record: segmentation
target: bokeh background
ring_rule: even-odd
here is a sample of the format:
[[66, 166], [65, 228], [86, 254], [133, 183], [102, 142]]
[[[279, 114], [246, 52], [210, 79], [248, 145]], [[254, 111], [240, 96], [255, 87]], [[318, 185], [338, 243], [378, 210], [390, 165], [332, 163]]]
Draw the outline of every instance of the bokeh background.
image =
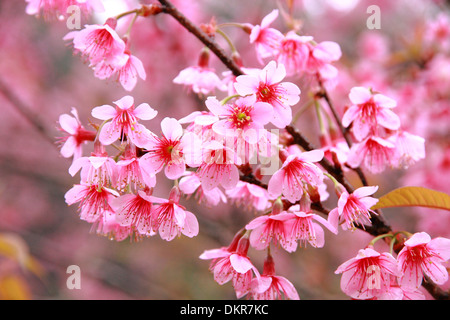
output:
[[[63, 196], [79, 180], [67, 173], [72, 160], [61, 157], [56, 140], [63, 134], [56, 128], [59, 115], [77, 107], [83, 125], [89, 127], [91, 108], [110, 103], [128, 94], [117, 82], [99, 80], [62, 39], [69, 32], [64, 21], [49, 20], [25, 14], [26, 2], [18, 0], [0, 0], [0, 291], [1, 299], [236, 299], [230, 283], [219, 287], [208, 270], [209, 262], [197, 258], [205, 250], [228, 245], [234, 233], [255, 215], [234, 203], [209, 208], [198, 205], [195, 199], [183, 199], [182, 203], [199, 218], [200, 234], [192, 239], [182, 237], [167, 243], [156, 236], [136, 243], [128, 241], [116, 242], [90, 232], [90, 225], [78, 218], [76, 206], [68, 207]], [[259, 24], [262, 18], [276, 8], [287, 8], [293, 4], [293, 14], [301, 23], [301, 33], [314, 36], [317, 41], [335, 41], [341, 45], [343, 56], [336, 65], [339, 69], [339, 81], [329, 93], [340, 113], [348, 102], [347, 96], [351, 87], [358, 85], [372, 86], [398, 101], [397, 111], [406, 130], [426, 138], [427, 158], [405, 170], [389, 169], [378, 175], [368, 175], [369, 183], [380, 186], [377, 197], [399, 186], [418, 185], [449, 193], [450, 150], [449, 145], [450, 99], [450, 32], [449, 3], [445, 1], [364, 1], [299, 0], [289, 1], [255, 0], [250, 1], [178, 0], [172, 2], [195, 23], [208, 23], [214, 15], [217, 22], [240, 22]], [[174, 22], [171, 16], [160, 16], [138, 19], [132, 31], [131, 42], [132, 53], [143, 61], [148, 79], [139, 82], [132, 94], [137, 103], [146, 102], [159, 111], [156, 119], [145, 124], [151, 131], [160, 132], [160, 121], [166, 116], [181, 118], [196, 110], [205, 110], [203, 100], [172, 81], [180, 70], [196, 63], [202, 44]], [[342, 232], [336, 236], [326, 231], [325, 248], [301, 248], [291, 255], [280, 249], [274, 250], [277, 272], [293, 283], [302, 299], [348, 299], [339, 289], [340, 276], [333, 274], [337, 267], [367, 245], [372, 238], [362, 231]], [[443, 211], [407, 208], [384, 210], [385, 217], [396, 230], [427, 231], [431, 236], [450, 236], [450, 213]], [[237, 47], [246, 67], [260, 67], [247, 35], [239, 29], [227, 28], [226, 31]], [[83, 19], [83, 23], [103, 23], [106, 17], [136, 6], [136, 1], [103, 0], [107, 10], [105, 14]], [[314, 143], [318, 144], [316, 122], [312, 110], [305, 110], [294, 124]], [[369, 30], [366, 25], [368, 6], [377, 4], [381, 10], [381, 30]], [[77, 264], [81, 270], [81, 290], [68, 290], [66, 268]], [[292, 78], [305, 94], [294, 112], [302, 109], [309, 83], [300, 78]], [[260, 269], [264, 255], [251, 249], [249, 254]], [[210, 63], [220, 74], [227, 70], [213, 56]], [[170, 186], [160, 179], [159, 192], [166, 197]], [[273, 25], [284, 32], [288, 29], [280, 16]], [[326, 203], [331, 209], [336, 203], [331, 189], [330, 199]], [[350, 174], [350, 181], [358, 187], [359, 181]], [[227, 44], [218, 38], [219, 42], [228, 53]], [[436, 21], [441, 21], [441, 28], [435, 28]]]

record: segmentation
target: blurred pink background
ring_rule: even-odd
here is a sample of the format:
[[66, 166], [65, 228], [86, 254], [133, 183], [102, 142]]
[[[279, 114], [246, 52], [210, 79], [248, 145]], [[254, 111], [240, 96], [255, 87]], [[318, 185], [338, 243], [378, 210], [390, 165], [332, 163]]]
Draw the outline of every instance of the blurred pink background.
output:
[[[63, 195], [79, 180], [67, 173], [72, 160], [61, 157], [56, 141], [61, 134], [57, 129], [58, 116], [76, 107], [85, 127], [89, 126], [91, 108], [104, 104], [110, 104], [128, 93], [116, 82], [99, 80], [62, 39], [68, 30], [64, 21], [49, 21], [25, 14], [26, 1], [2, 0], [0, 4], [0, 114], [0, 299], [235, 299], [235, 294], [230, 284], [219, 286], [208, 269], [209, 262], [197, 258], [205, 250], [228, 245], [234, 234], [254, 216], [231, 203], [210, 208], [198, 205], [195, 199], [183, 199], [181, 203], [198, 216], [201, 234], [191, 239], [183, 237], [167, 242], [155, 236], [136, 243], [118, 242], [90, 233], [90, 225], [77, 217], [76, 206], [67, 207]], [[340, 73], [339, 83], [329, 93], [341, 113], [348, 101], [347, 96], [352, 86], [372, 85], [398, 101], [397, 112], [408, 131], [426, 138], [427, 159], [405, 170], [393, 169], [376, 176], [368, 175], [370, 184], [380, 186], [377, 197], [399, 186], [418, 185], [449, 193], [450, 150], [449, 145], [450, 98], [448, 89], [450, 64], [449, 45], [439, 40], [428, 63], [424, 67], [417, 63], [424, 55], [420, 31], [430, 30], [429, 22], [436, 20], [440, 12], [449, 17], [449, 4], [444, 1], [376, 1], [381, 10], [381, 30], [367, 30], [367, 8], [373, 1], [305, 1], [293, 1], [295, 16], [302, 21], [302, 32], [320, 41], [330, 40], [341, 44], [343, 56], [337, 65]], [[172, 82], [180, 70], [195, 63], [202, 44], [167, 15], [138, 19], [132, 32], [131, 43], [132, 52], [143, 61], [147, 74], [146, 81], [140, 80], [132, 93], [137, 103], [147, 102], [159, 112], [157, 118], [144, 124], [152, 131], [159, 132], [161, 120], [166, 116], [181, 118], [196, 110], [205, 110], [203, 100]], [[367, 245], [372, 238], [362, 231], [342, 232], [336, 236], [326, 231], [326, 243], [324, 249], [300, 248], [291, 255], [279, 248], [274, 250], [277, 272], [292, 281], [302, 299], [348, 299], [339, 289], [340, 276], [333, 274], [337, 267]], [[237, 1], [179, 0], [174, 2], [185, 15], [197, 23], [208, 23], [213, 15], [217, 22], [243, 22], [259, 24], [262, 18], [277, 7], [277, 2], [269, 0]], [[431, 236], [450, 236], [450, 216], [445, 210], [385, 209], [385, 217], [395, 229], [428, 232]], [[247, 35], [239, 29], [227, 28], [247, 67], [260, 67]], [[307, 110], [295, 124], [313, 143], [318, 144], [314, 113]], [[81, 270], [81, 290], [68, 290], [66, 268], [77, 264]], [[44, 133], [31, 124], [21, 112], [24, 106], [43, 127]], [[305, 95], [295, 110], [299, 110], [306, 99], [308, 84], [293, 78]], [[250, 255], [261, 269], [263, 253], [250, 249]], [[213, 56], [210, 62], [220, 75], [226, 68]], [[165, 197], [170, 186], [161, 179], [157, 191]], [[273, 25], [285, 33], [286, 27], [280, 17]], [[17, 254], [31, 258], [25, 265], [16, 261]], [[331, 189], [331, 197], [326, 203], [330, 209], [337, 203]], [[108, 7], [126, 1], [104, 0]], [[351, 182], [358, 186], [357, 176], [350, 176]], [[228, 53], [226, 42], [217, 40]], [[289, 1], [278, 1], [285, 9]]]

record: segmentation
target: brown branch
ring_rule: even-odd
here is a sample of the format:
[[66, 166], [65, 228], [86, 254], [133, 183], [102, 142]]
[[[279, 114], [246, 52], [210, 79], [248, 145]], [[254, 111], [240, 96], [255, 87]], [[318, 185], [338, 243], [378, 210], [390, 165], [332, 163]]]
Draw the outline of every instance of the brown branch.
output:
[[158, 0], [163, 5], [162, 12], [170, 15], [174, 18], [186, 29], [190, 32], [198, 39], [216, 55], [228, 69], [232, 71], [235, 76], [238, 76], [243, 74], [240, 68], [218, 45], [214, 40], [214, 39], [207, 35], [206, 33], [187, 18], [169, 1], [165, 0]]

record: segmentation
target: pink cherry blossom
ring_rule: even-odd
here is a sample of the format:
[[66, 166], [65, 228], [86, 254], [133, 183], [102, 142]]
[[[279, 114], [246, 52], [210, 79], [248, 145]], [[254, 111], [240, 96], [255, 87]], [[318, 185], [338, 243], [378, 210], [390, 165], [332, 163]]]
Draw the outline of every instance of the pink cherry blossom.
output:
[[355, 299], [371, 299], [384, 293], [389, 292], [390, 286], [391, 276], [397, 277], [401, 275], [396, 259], [391, 254], [386, 252], [380, 253], [376, 251], [372, 248], [360, 249], [357, 256], [345, 262], [339, 266], [335, 272], [337, 274], [342, 274], [341, 281], [341, 290], [349, 296]]
[[370, 136], [359, 143], [353, 144], [348, 155], [347, 164], [354, 168], [364, 165], [367, 170], [375, 174], [380, 173], [391, 165], [395, 150], [395, 146], [392, 142], [377, 136]]
[[205, 143], [202, 148], [203, 156], [203, 162], [199, 167], [196, 172], [201, 182], [203, 190], [212, 190], [220, 185], [226, 189], [230, 189], [235, 188], [239, 180], [239, 172], [235, 163], [240, 159], [235, 159], [233, 151], [225, 146], [221, 143], [213, 140]]
[[136, 194], [125, 194], [112, 200], [111, 205], [116, 213], [116, 221], [122, 226], [127, 226], [143, 235], [150, 236], [156, 234], [152, 229], [153, 205], [153, 197], [140, 189]]
[[344, 114], [342, 121], [343, 126], [347, 127], [352, 123], [352, 130], [355, 137], [359, 142], [369, 135], [377, 135], [379, 126], [392, 130], [397, 130], [400, 126], [400, 119], [391, 109], [397, 106], [397, 101], [379, 93], [372, 93], [370, 89], [363, 87], [355, 87], [350, 90], [349, 98], [353, 104]]
[[284, 277], [275, 275], [275, 269], [274, 264], [273, 257], [269, 255], [264, 262], [263, 272], [259, 278], [254, 278], [250, 284], [251, 290], [249, 295], [251, 299], [258, 300], [275, 300], [279, 299], [300, 300], [299, 296], [295, 288], [291, 282]]
[[251, 230], [250, 236], [249, 238], [251, 246], [258, 250], [262, 250], [267, 248], [272, 243], [275, 245], [279, 244], [284, 249], [289, 252], [295, 251], [296, 243], [291, 241], [289, 231], [286, 225], [287, 221], [293, 218], [293, 215], [283, 210], [283, 205], [281, 201], [276, 201], [271, 212], [271, 213], [257, 217], [251, 221], [245, 226], [246, 230]]
[[308, 43], [310, 49], [308, 58], [306, 63], [305, 70], [307, 72], [314, 75], [317, 74], [324, 80], [329, 80], [337, 77], [338, 70], [330, 64], [338, 60], [339, 60], [342, 54], [341, 51], [340, 46], [336, 43], [332, 41], [324, 41], [314, 45]]
[[197, 94], [201, 94], [205, 95], [214, 92], [216, 88], [222, 91], [226, 91], [227, 87], [220, 79], [215, 72], [213, 68], [209, 67], [209, 49], [203, 49], [200, 55], [199, 60], [197, 65], [188, 67], [180, 71], [179, 73], [173, 80], [174, 83], [183, 85], [190, 89]]
[[217, 206], [220, 202], [227, 203], [227, 198], [221, 189], [217, 187], [210, 190], [206, 190], [202, 188], [200, 178], [193, 172], [188, 172], [179, 180], [179, 187], [182, 193], [186, 195], [190, 195], [194, 194], [194, 196], [198, 201], [199, 203], [203, 203], [209, 206]]
[[412, 235], [404, 244], [403, 249], [399, 252], [398, 257], [399, 264], [403, 273], [400, 283], [403, 286], [417, 288], [421, 285], [424, 275], [428, 276], [434, 283], [441, 285], [448, 281], [448, 273], [445, 264], [450, 258], [450, 239], [439, 237], [433, 239], [425, 232], [420, 232]]
[[268, 185], [268, 191], [271, 196], [276, 197], [283, 195], [288, 200], [293, 203], [294, 203], [301, 198], [304, 192], [304, 187], [308, 184], [314, 186], [318, 186], [323, 180], [323, 174], [320, 168], [313, 163], [320, 161], [324, 155], [323, 151], [319, 150], [308, 151], [300, 154], [292, 154], [287, 157], [281, 168], [274, 173], [270, 179]]
[[262, 102], [256, 102], [254, 95], [237, 99], [233, 104], [229, 104], [221, 105], [219, 101], [214, 97], [208, 97], [206, 101], [207, 108], [220, 119], [213, 124], [212, 129], [217, 133], [228, 138], [232, 136], [236, 136], [240, 139], [244, 139], [250, 143], [256, 143], [259, 139], [264, 129], [264, 125], [268, 123], [272, 116], [272, 108], [268, 103]]
[[116, 162], [107, 154], [103, 145], [102, 146], [97, 140], [94, 144], [94, 150], [90, 157], [81, 157], [73, 161], [72, 165], [69, 168], [69, 175], [74, 176], [81, 168], [81, 183], [84, 184], [106, 186], [115, 186], [117, 178]]
[[138, 77], [145, 81], [146, 77], [146, 72], [141, 60], [135, 56], [130, 53], [129, 50], [125, 50], [124, 54], [124, 58], [125, 62], [122, 64], [117, 64], [119, 65], [112, 64], [107, 60], [102, 61], [93, 66], [95, 76], [100, 79], [104, 79], [117, 78], [117, 80], [122, 86], [126, 91], [132, 91], [137, 83]]
[[251, 26], [250, 37], [250, 43], [254, 44], [257, 55], [258, 60], [262, 65], [263, 59], [272, 56], [276, 53], [276, 49], [279, 47], [280, 43], [283, 38], [283, 34], [278, 30], [270, 27], [270, 26], [276, 19], [278, 17], [279, 11], [276, 9], [264, 17], [260, 25]]
[[106, 105], [95, 107], [91, 112], [93, 117], [104, 121], [111, 120], [111, 121], [104, 123], [99, 134], [99, 139], [102, 144], [109, 145], [119, 139], [123, 140], [125, 136], [138, 147], [143, 147], [147, 142], [151, 134], [151, 132], [142, 125], [138, 123], [138, 119], [143, 120], [151, 120], [157, 115], [157, 111], [153, 109], [146, 103], [141, 104], [135, 108], [134, 102], [134, 98], [130, 96], [124, 96], [124, 97], [114, 102], [115, 106]]
[[308, 43], [314, 39], [310, 36], [300, 36], [294, 31], [289, 31], [284, 37], [281, 41], [280, 45], [277, 50], [275, 57], [275, 60], [280, 64], [285, 66], [287, 76], [291, 76], [300, 74], [305, 71], [306, 65], [310, 52]]
[[249, 95], [256, 95], [256, 100], [270, 104], [273, 108], [273, 117], [270, 121], [279, 128], [283, 128], [290, 124], [292, 120], [292, 112], [291, 107], [299, 102], [301, 92], [296, 84], [289, 82], [282, 82], [286, 75], [286, 70], [283, 64], [278, 64], [274, 61], [270, 61], [259, 74], [241, 75], [236, 78], [235, 88], [238, 94], [242, 96]]
[[136, 148], [130, 141], [126, 147], [124, 152], [120, 159], [116, 162], [117, 174], [117, 188], [122, 191], [127, 190], [136, 190], [140, 189], [151, 188], [156, 185], [156, 179], [155, 175], [150, 174], [141, 167], [140, 159], [136, 153]]
[[228, 198], [232, 200], [236, 204], [242, 207], [246, 208], [250, 210], [263, 211], [270, 207], [270, 197], [266, 189], [256, 185], [242, 181], [239, 181], [234, 189], [230, 189], [225, 191]]
[[152, 228], [156, 233], [157, 231], [163, 240], [170, 241], [182, 234], [191, 238], [198, 235], [199, 227], [197, 219], [194, 214], [188, 211], [184, 207], [179, 204], [180, 196], [180, 191], [177, 187], [173, 187], [170, 193], [168, 200], [154, 197], [152, 198], [155, 203], [158, 203], [153, 210], [152, 223]]
[[182, 141], [183, 131], [181, 124], [176, 119], [165, 117], [161, 123], [162, 137], [150, 136], [144, 147], [148, 152], [139, 160], [140, 164], [144, 171], [151, 175], [155, 175], [164, 168], [166, 177], [173, 180], [181, 177], [184, 173], [186, 169], [186, 163], [183, 154], [183, 145]]
[[134, 229], [129, 226], [122, 226], [117, 222], [115, 213], [110, 211], [106, 211], [101, 218], [97, 220], [92, 224], [91, 231], [93, 233], [104, 236], [111, 240], [114, 240], [119, 242], [124, 240], [129, 237], [131, 241], [140, 241], [143, 236], [135, 231]]
[[111, 201], [119, 195], [115, 190], [96, 185], [91, 185], [79, 184], [74, 186], [65, 193], [65, 200], [68, 205], [71, 205], [79, 202], [79, 206], [78, 209], [81, 219], [86, 221], [92, 223], [102, 218], [104, 214], [114, 212], [113, 208], [111, 206]]
[[394, 153], [392, 159], [392, 163], [394, 167], [407, 168], [418, 161], [425, 158], [425, 139], [419, 136], [411, 134], [403, 130], [398, 130], [395, 134], [388, 138], [389, 141], [393, 142], [395, 146]]
[[338, 207], [329, 212], [329, 220], [336, 228], [340, 224], [344, 230], [355, 229], [357, 225], [363, 226], [366, 225], [371, 225], [371, 215], [376, 214], [373, 210], [369, 209], [378, 202], [378, 199], [369, 196], [378, 191], [378, 186], [369, 186], [365, 187], [361, 187], [355, 190], [350, 194], [344, 190], [340, 196], [338, 202]]
[[325, 242], [325, 237], [322, 225], [335, 234], [337, 234], [337, 229], [330, 222], [318, 215], [311, 212], [312, 211], [299, 205], [295, 205], [289, 208], [288, 213], [291, 214], [291, 219], [287, 221], [286, 227], [288, 231], [289, 235], [288, 237], [291, 244], [292, 251], [295, 251], [297, 246], [297, 241], [301, 246], [305, 247], [307, 241], [312, 247], [320, 248], [324, 246]]
[[208, 250], [204, 252], [200, 255], [200, 259], [213, 259], [210, 268], [214, 275], [214, 280], [221, 285], [231, 281], [236, 292], [237, 298], [240, 298], [247, 294], [250, 289], [250, 285], [254, 274], [258, 277], [260, 276], [259, 272], [250, 260], [247, 254], [249, 246], [249, 241], [247, 237], [243, 235], [236, 243], [232, 244], [227, 248]]
[[72, 108], [71, 112], [73, 116], [66, 114], [62, 114], [59, 118], [59, 123], [61, 130], [69, 134], [59, 139], [59, 140], [62, 145], [60, 152], [63, 157], [68, 158], [73, 157], [73, 160], [77, 159], [82, 156], [82, 149], [83, 145], [90, 141], [94, 141], [97, 134], [93, 131], [86, 130], [81, 123], [79, 119], [77, 110], [74, 108]]
[[69, 32], [64, 38], [64, 40], [72, 40], [74, 49], [76, 52], [80, 52], [82, 56], [87, 58], [91, 67], [95, 67], [98, 63], [106, 63], [114, 68], [124, 66], [128, 59], [128, 56], [124, 54], [126, 47], [125, 43], [116, 32], [115, 29], [117, 22], [115, 19], [110, 18], [102, 25], [86, 25], [83, 30]]

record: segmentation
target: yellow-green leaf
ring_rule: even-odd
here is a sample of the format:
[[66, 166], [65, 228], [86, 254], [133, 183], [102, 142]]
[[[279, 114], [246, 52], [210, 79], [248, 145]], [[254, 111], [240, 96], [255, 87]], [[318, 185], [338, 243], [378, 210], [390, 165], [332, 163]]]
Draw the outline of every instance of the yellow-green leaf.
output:
[[450, 211], [450, 195], [446, 194], [446, 193], [422, 187], [403, 187], [396, 189], [379, 198], [379, 202], [371, 208], [374, 210], [377, 209], [393, 207], [416, 206], [434, 208], [448, 210]]

